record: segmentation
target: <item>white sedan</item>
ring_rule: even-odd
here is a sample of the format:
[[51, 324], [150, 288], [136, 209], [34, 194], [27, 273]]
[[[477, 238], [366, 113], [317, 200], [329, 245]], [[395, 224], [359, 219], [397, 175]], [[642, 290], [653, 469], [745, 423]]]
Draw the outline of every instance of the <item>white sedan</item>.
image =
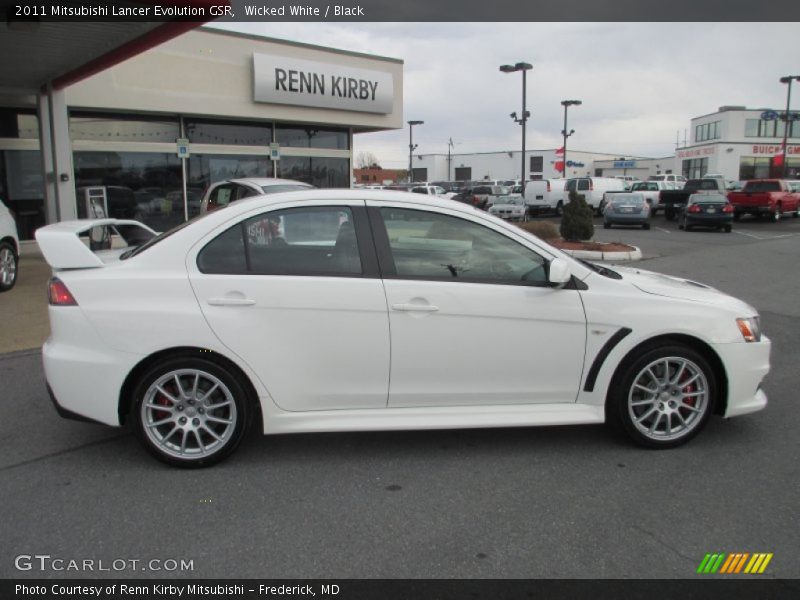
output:
[[[212, 464], [233, 452], [253, 419], [264, 433], [493, 427], [613, 423], [642, 445], [659, 448], [677, 446], [697, 434], [713, 414], [731, 417], [763, 409], [768, 402], [760, 384], [769, 370], [770, 341], [761, 333], [755, 308], [702, 284], [631, 268], [608, 268], [575, 260], [515, 226], [462, 203], [401, 192], [343, 189], [296, 192], [249, 198], [158, 235], [132, 221], [64, 222], [38, 229], [37, 240], [55, 275], [50, 284], [51, 335], [43, 349], [46, 380], [59, 413], [117, 426], [130, 422], [153, 455], [171, 464], [190, 467]], [[91, 252], [77, 235], [91, 226], [111, 226], [121, 237], [139, 242], [124, 250]]]
[[2, 200], [0, 200], [0, 292], [9, 291], [16, 283], [18, 271], [19, 249], [19, 242], [15, 220], [11, 212], [6, 206]]

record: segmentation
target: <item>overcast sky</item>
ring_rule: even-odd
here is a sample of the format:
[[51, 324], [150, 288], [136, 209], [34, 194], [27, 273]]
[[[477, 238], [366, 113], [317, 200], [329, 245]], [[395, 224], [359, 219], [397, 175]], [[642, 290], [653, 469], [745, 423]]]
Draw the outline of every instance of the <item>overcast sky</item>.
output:
[[[721, 105], [744, 105], [750, 108], [785, 108], [786, 86], [778, 82], [781, 76], [800, 73], [800, 52], [797, 47], [798, 24], [794, 23], [522, 23], [259, 23], [217, 25], [254, 34], [397, 58], [404, 60], [404, 120], [425, 120], [413, 132], [418, 154], [446, 153], [448, 138], [453, 138], [456, 153], [516, 150], [521, 145], [520, 128], [508, 115], [521, 109], [521, 73], [505, 74], [498, 71], [499, 65], [524, 61], [534, 65], [528, 73], [528, 109], [533, 113], [527, 127], [527, 149], [560, 147], [563, 121], [562, 99], [581, 99], [583, 106], [569, 108], [569, 128], [577, 130], [568, 144], [575, 149], [618, 154], [659, 157], [673, 154], [678, 130], [682, 140], [691, 118], [716, 111]], [[408, 127], [403, 130], [355, 135], [354, 152], [372, 151], [384, 168], [403, 168], [408, 162]], [[793, 108], [800, 106], [800, 86], [795, 86]]]

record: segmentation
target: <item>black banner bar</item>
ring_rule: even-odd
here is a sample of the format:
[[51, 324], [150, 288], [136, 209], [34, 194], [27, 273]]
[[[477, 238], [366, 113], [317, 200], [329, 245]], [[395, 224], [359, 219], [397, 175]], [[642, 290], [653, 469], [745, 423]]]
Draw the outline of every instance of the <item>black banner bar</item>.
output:
[[699, 575], [697, 579], [677, 580], [363, 580], [180, 580], [88, 580], [84, 579], [36, 580], [3, 580], [0, 584], [0, 596], [3, 600], [27, 598], [120, 600], [124, 598], [156, 599], [206, 600], [210, 598], [238, 598], [246, 600], [273, 598], [356, 600], [374, 599], [387, 600], [518, 600], [565, 598], [576, 600], [676, 599], [687, 600], [794, 600], [800, 596], [800, 580], [784, 580], [738, 577], [708, 579]]
[[[800, 3], [793, 0], [763, 0], [759, 2], [733, 2], [717, 0], [613, 0], [606, 2], [590, 0], [350, 0], [133, 0], [0, 0], [4, 22], [12, 22], [172, 21], [266, 22], [273, 21], [321, 22], [646, 22], [800, 22]], [[759, 36], [761, 32], [754, 28], [753, 37]]]

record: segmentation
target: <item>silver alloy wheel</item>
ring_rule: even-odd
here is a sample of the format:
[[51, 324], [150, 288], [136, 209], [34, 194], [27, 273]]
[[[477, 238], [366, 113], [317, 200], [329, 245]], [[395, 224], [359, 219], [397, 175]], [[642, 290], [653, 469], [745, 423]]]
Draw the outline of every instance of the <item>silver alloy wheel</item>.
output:
[[158, 378], [148, 389], [141, 404], [141, 419], [144, 432], [156, 448], [171, 456], [183, 459], [198, 459], [212, 455], [224, 447], [233, 434], [237, 421], [236, 403], [230, 390], [220, 379], [205, 371], [197, 369], [180, 369], [167, 372]]
[[657, 441], [669, 441], [678, 439], [687, 435], [701, 423], [709, 405], [709, 382], [704, 372], [696, 363], [683, 357], [671, 356], [656, 359], [642, 369], [635, 377], [628, 395], [628, 411], [631, 421], [639, 432], [648, 438]]
[[0, 286], [9, 287], [14, 283], [16, 277], [17, 267], [16, 258], [11, 248], [3, 246], [5, 247], [0, 248]]

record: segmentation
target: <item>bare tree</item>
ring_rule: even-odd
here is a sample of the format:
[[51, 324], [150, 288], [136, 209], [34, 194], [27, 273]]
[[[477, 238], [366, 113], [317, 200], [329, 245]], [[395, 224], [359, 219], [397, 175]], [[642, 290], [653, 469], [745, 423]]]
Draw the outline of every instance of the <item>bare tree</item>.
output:
[[380, 169], [381, 167], [376, 156], [371, 152], [366, 151], [362, 151], [357, 155], [356, 160], [356, 164], [357, 168], [375, 168]]

